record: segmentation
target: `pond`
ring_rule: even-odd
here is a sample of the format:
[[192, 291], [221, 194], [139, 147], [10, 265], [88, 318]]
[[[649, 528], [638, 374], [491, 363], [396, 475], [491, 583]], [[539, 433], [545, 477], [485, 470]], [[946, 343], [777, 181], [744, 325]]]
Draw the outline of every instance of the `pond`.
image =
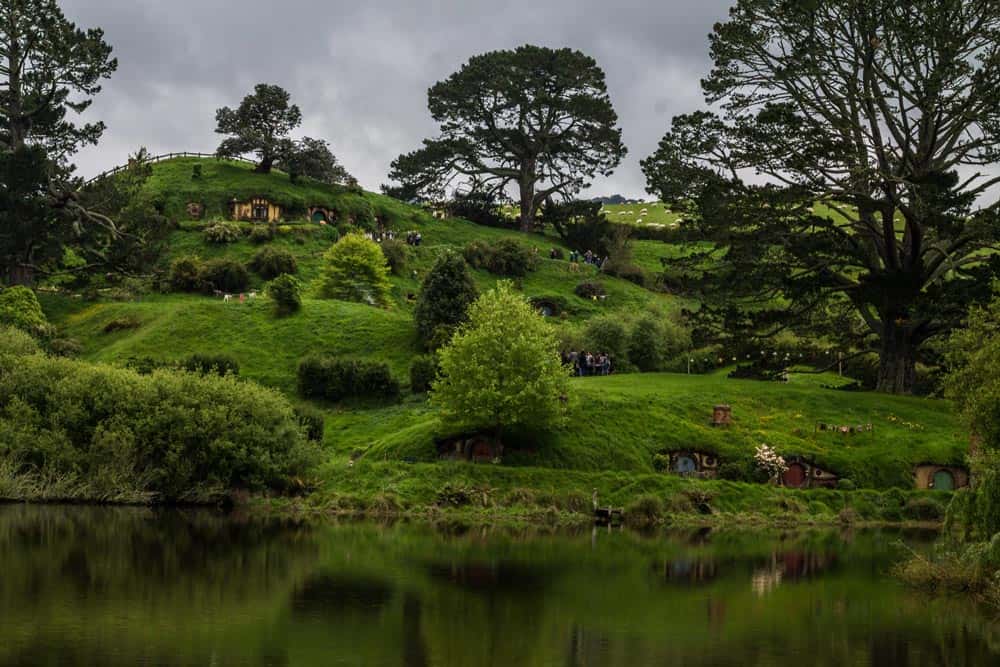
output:
[[204, 511], [20, 506], [0, 506], [0, 665], [369, 665], [440, 666], [603, 665], [769, 666], [1000, 665], [1000, 628], [965, 599], [931, 599], [897, 584], [885, 573], [909, 548], [926, 549], [933, 534], [880, 531], [731, 532], [691, 531], [644, 535], [605, 529], [560, 533], [508, 529], [292, 522], [221, 515]]

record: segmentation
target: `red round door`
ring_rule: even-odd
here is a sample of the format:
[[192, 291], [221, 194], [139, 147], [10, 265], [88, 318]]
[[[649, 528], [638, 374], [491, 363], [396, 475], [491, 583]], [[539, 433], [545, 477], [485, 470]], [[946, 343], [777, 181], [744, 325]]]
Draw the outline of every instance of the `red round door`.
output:
[[784, 474], [783, 480], [785, 487], [798, 488], [804, 485], [806, 478], [806, 469], [802, 464], [796, 463], [792, 463]]

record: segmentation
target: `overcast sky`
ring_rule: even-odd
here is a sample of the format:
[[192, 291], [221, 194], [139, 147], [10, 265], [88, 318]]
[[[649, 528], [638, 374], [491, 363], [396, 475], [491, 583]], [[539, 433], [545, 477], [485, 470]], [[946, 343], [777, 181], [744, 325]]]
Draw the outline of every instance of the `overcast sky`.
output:
[[60, 0], [68, 17], [82, 27], [102, 27], [119, 60], [119, 70], [107, 83], [88, 115], [104, 120], [109, 127], [98, 147], [85, 149], [75, 160], [84, 176], [118, 165], [140, 145], [155, 153], [178, 151], [213, 152], [221, 137], [214, 134], [216, 108], [236, 105], [259, 81], [286, 87], [304, 114], [301, 134], [327, 139], [344, 165], [370, 190], [385, 182], [390, 161], [436, 131], [426, 107], [426, 89], [453, 72], [474, 54], [526, 44], [576, 48], [594, 57], [605, 72], [630, 154], [612, 177], [595, 183], [588, 196], [618, 193], [644, 197], [645, 184], [638, 162], [653, 151], [674, 115], [701, 107], [699, 80], [708, 71], [707, 36], [715, 22], [724, 18], [731, 0], [435, 0], [376, 0], [350, 3], [336, 0]]

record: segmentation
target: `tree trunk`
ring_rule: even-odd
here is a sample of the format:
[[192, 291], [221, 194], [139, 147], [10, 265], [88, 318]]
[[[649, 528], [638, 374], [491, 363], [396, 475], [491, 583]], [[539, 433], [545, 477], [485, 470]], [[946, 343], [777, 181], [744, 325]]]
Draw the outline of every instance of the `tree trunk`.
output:
[[263, 157], [260, 162], [255, 169], [255, 172], [263, 174], [268, 174], [271, 172], [274, 162], [275, 161], [273, 157]]
[[35, 274], [33, 269], [29, 266], [15, 265], [7, 269], [6, 281], [8, 285], [21, 285], [31, 287], [35, 284]]
[[884, 393], [901, 394], [912, 394], [916, 379], [916, 354], [918, 346], [904, 326], [900, 325], [893, 321], [886, 321], [881, 343], [880, 359], [877, 390]]
[[534, 160], [527, 160], [522, 163], [520, 170], [519, 186], [520, 196], [520, 225], [521, 231], [526, 232], [534, 231], [535, 219], [535, 186], [536, 180]]

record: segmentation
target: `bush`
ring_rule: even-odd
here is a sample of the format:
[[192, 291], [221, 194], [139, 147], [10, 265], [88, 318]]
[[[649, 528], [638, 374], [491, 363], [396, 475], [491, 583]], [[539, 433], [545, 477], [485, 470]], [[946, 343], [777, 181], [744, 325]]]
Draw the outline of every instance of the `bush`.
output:
[[410, 369], [410, 383], [411, 391], [415, 393], [423, 393], [429, 391], [433, 383], [437, 376], [438, 368], [438, 362], [436, 356], [429, 355], [415, 358], [411, 364]]
[[502, 206], [495, 196], [488, 193], [474, 191], [467, 194], [461, 195], [457, 194], [453, 199], [444, 206], [448, 217], [464, 219], [474, 223], [490, 227], [511, 228], [516, 226], [516, 222], [504, 215]]
[[857, 488], [855, 483], [851, 479], [847, 478], [840, 478], [837, 483], [837, 488], [844, 491], [853, 491]]
[[0, 354], [4, 354], [14, 356], [20, 356], [34, 354], [40, 352], [39, 344], [29, 334], [22, 330], [10, 326], [0, 325]]
[[628, 357], [631, 363], [644, 372], [654, 372], [662, 369], [665, 359], [664, 332], [659, 320], [649, 316], [644, 316], [637, 321], [633, 327], [629, 340]]
[[266, 285], [266, 291], [269, 297], [275, 302], [277, 313], [281, 316], [289, 315], [298, 311], [301, 307], [301, 296], [302, 284], [296, 277], [283, 273]]
[[119, 331], [136, 329], [140, 327], [142, 323], [140, 319], [133, 315], [127, 315], [112, 319], [102, 328], [103, 332], [107, 334]]
[[664, 506], [662, 501], [659, 497], [652, 495], [642, 495], [626, 507], [624, 513], [624, 519], [630, 526], [645, 527], [654, 525], [659, 522], [664, 512]]
[[13, 286], [0, 291], [0, 324], [14, 327], [33, 334], [39, 333], [49, 325], [35, 293], [29, 288], [22, 286]]
[[646, 287], [648, 279], [644, 270], [637, 266], [629, 264], [622, 266], [611, 266], [606, 268], [605, 273], [615, 276], [633, 283], [641, 287]]
[[480, 240], [473, 240], [468, 243], [463, 250], [463, 256], [467, 263], [471, 266], [478, 269], [486, 269], [492, 251], [489, 244]]
[[524, 277], [536, 268], [539, 260], [536, 252], [530, 248], [513, 239], [501, 239], [491, 244], [487, 244], [481, 241], [472, 241], [464, 248], [463, 255], [468, 263], [476, 268], [484, 269], [495, 275], [509, 277]]
[[301, 360], [298, 367], [298, 389], [301, 397], [313, 399], [323, 399], [335, 402], [350, 398], [372, 398], [386, 400], [397, 400], [402, 392], [399, 382], [393, 378], [386, 363], [339, 359], [322, 356], [312, 356]]
[[228, 244], [238, 242], [242, 236], [242, 230], [239, 225], [228, 223], [216, 223], [206, 227], [203, 232], [206, 241], [213, 244]]
[[299, 405], [294, 408], [295, 414], [306, 435], [307, 439], [313, 442], [320, 443], [323, 441], [325, 429], [325, 418], [322, 412], [310, 406], [304, 405]]
[[59, 338], [50, 341], [48, 344], [48, 351], [55, 356], [64, 357], [75, 357], [82, 353], [83, 347], [81, 343], [75, 339], [71, 338]]
[[296, 259], [288, 250], [270, 247], [265, 247], [258, 251], [249, 264], [249, 268], [266, 280], [271, 280], [283, 274], [295, 274], [298, 270]]
[[719, 479], [740, 482], [745, 482], [749, 481], [747, 465], [734, 462], [727, 462], [719, 464], [718, 473]]
[[230, 375], [235, 376], [239, 375], [239, 363], [229, 355], [221, 354], [213, 355], [196, 353], [177, 363], [179, 369], [203, 375], [214, 374], [220, 376]]
[[906, 503], [903, 509], [903, 515], [908, 519], [919, 521], [938, 521], [942, 519], [945, 512], [945, 508], [940, 502], [933, 498], [929, 497], [915, 497], [909, 499]]
[[620, 371], [629, 367], [628, 348], [629, 336], [626, 328], [618, 316], [605, 315], [590, 319], [584, 330], [584, 337], [588, 351], [596, 353], [606, 353], [611, 355], [615, 368]]
[[262, 244], [270, 242], [274, 236], [274, 231], [270, 225], [257, 225], [252, 228], [249, 235], [250, 242], [256, 244]]
[[205, 262], [198, 273], [199, 281], [203, 288], [216, 290], [229, 293], [241, 292], [247, 289], [250, 279], [248, 271], [242, 263], [230, 259], [218, 258]]
[[171, 264], [169, 274], [169, 280], [171, 288], [176, 291], [185, 292], [194, 292], [201, 290], [201, 279], [200, 279], [202, 267], [200, 260], [194, 257], [188, 256], [175, 259]]
[[601, 282], [588, 281], [578, 284], [574, 290], [575, 294], [581, 298], [586, 299], [594, 299], [606, 296], [606, 291], [604, 286]]
[[344, 237], [324, 255], [325, 264], [322, 269], [321, 284], [321, 293], [324, 297], [366, 303], [373, 305], [384, 306], [388, 304], [391, 287], [388, 266], [381, 249], [377, 243], [358, 234], [352, 234]]
[[530, 248], [512, 239], [501, 239], [492, 245], [490, 258], [486, 267], [488, 271], [498, 276], [515, 277], [523, 277], [535, 269], [538, 263], [537, 254]]
[[381, 242], [380, 247], [391, 272], [395, 275], [402, 275], [407, 263], [408, 255], [408, 246], [404, 242], [397, 239], [388, 239]]
[[20, 462], [17, 474], [49, 479], [73, 476], [81, 482], [75, 485], [71, 498], [90, 499], [119, 498], [125, 491], [148, 500], [179, 500], [215, 497], [229, 489], [288, 489], [292, 478], [306, 473], [317, 460], [318, 449], [305, 440], [289, 402], [276, 391], [234, 379], [160, 371], [144, 377], [128, 370], [38, 355], [16, 358], [0, 354], [0, 459]]
[[[426, 347], [434, 349], [447, 341], [455, 328], [466, 320], [468, 308], [478, 296], [476, 285], [463, 258], [454, 253], [449, 252], [439, 257], [424, 280], [416, 305], [414, 316], [418, 334]], [[445, 327], [445, 333], [439, 330]]]

